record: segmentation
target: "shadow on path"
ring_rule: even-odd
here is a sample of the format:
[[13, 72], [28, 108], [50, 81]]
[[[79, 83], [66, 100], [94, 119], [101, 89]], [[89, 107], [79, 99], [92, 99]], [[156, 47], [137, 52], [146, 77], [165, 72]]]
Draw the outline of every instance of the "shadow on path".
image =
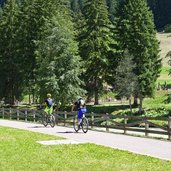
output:
[[61, 134], [65, 133], [68, 134], [69, 133], [70, 134], [75, 133], [79, 134], [77, 133], [81, 133], [81, 132], [69, 131], [64, 131], [62, 132], [55, 132], [57, 133], [61, 133]]
[[42, 125], [43, 126], [32, 126], [27, 128], [49, 128], [47, 127], [46, 127]]

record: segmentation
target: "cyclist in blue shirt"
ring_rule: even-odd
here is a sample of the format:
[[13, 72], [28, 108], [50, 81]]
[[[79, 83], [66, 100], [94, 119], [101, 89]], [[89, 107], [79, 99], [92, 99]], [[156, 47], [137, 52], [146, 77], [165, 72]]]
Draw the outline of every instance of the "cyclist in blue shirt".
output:
[[77, 101], [76, 101], [72, 107], [72, 111], [71, 109], [72, 112], [74, 108], [76, 105], [78, 113], [77, 112], [78, 124], [79, 126], [82, 120], [83, 114], [86, 113], [87, 110], [86, 109], [85, 101], [81, 98], [83, 97], [79, 97]]
[[48, 114], [52, 114], [53, 110], [53, 102], [51, 96], [51, 95], [49, 92], [47, 95], [47, 99], [45, 101], [45, 106], [46, 106], [44, 110], [45, 113]]

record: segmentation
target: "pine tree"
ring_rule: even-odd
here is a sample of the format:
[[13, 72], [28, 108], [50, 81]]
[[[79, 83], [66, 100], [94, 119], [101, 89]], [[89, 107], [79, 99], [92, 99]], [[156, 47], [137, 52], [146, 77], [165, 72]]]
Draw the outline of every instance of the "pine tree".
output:
[[25, 65], [25, 81], [27, 88], [27, 90], [26, 88], [28, 94], [33, 96], [33, 102], [35, 97], [36, 89], [36, 75], [35, 71], [37, 66], [36, 65], [36, 58], [35, 51], [37, 50], [37, 46], [36, 42], [40, 40], [44, 37], [45, 31], [47, 29], [46, 22], [48, 20], [52, 17], [55, 10], [56, 6], [59, 2], [54, 0], [50, 0], [46, 1], [42, 0], [31, 0], [33, 1], [27, 0], [23, 0], [23, 1], [20, 8], [21, 8], [20, 23], [20, 31], [21, 33], [19, 37], [20, 39], [20, 52], [25, 60], [24, 59]]
[[123, 55], [118, 64], [116, 68], [115, 83], [115, 89], [118, 94], [118, 96], [122, 98], [123, 97], [125, 97], [130, 100], [129, 101], [130, 108], [131, 110], [131, 97], [133, 97], [135, 92], [137, 92], [137, 78], [134, 72], [135, 67], [136, 67], [133, 61], [133, 59], [131, 55], [129, 53], [127, 49], [123, 54]]
[[84, 62], [85, 72], [83, 75], [83, 77], [86, 83], [88, 92], [91, 88], [92, 93], [95, 95], [95, 104], [96, 104], [100, 103], [98, 102], [99, 96], [103, 89], [103, 84], [105, 80], [105, 76], [106, 76], [109, 63], [109, 52], [112, 51], [111, 46], [114, 42], [111, 32], [112, 26], [109, 20], [109, 18], [106, 4], [105, 0], [91, 0], [93, 1], [86, 0], [83, 12], [85, 20], [85, 23], [81, 28], [82, 31], [79, 37], [79, 47], [81, 56]]
[[147, 6], [146, 0], [126, 0], [122, 5], [120, 9], [118, 18], [116, 21], [116, 26], [119, 44], [122, 50], [128, 49], [130, 53], [133, 57], [133, 60], [136, 65], [135, 74], [137, 75], [138, 85], [138, 97], [140, 100], [140, 114], [142, 109], [142, 104], [143, 98], [147, 96], [150, 97], [154, 96], [155, 84], [160, 72], [161, 62], [159, 58], [159, 43], [156, 37], [156, 33], [154, 29], [153, 17], [151, 12]]
[[82, 82], [79, 77], [81, 73], [80, 66], [81, 66], [80, 59], [78, 52], [78, 46], [75, 40], [75, 34], [73, 25], [71, 19], [67, 13], [67, 11], [60, 7], [55, 15], [52, 19], [48, 21], [48, 27], [47, 34], [45, 38], [38, 42], [37, 59], [38, 68], [37, 73], [38, 86], [40, 99], [44, 99], [47, 92], [51, 92], [55, 100], [61, 101], [62, 105], [66, 105], [67, 103], [72, 101], [76, 97], [84, 92], [82, 89]]
[[7, 103], [13, 104], [15, 99], [15, 98], [19, 98], [23, 87], [22, 88], [23, 84], [22, 74], [23, 74], [21, 66], [22, 66], [22, 58], [18, 53], [19, 49], [18, 44], [19, 26], [18, 15], [19, 17], [19, 9], [17, 5], [15, 0], [8, 0], [5, 5], [3, 9], [3, 13], [1, 18], [0, 27], [0, 70], [1, 74], [0, 78], [1, 82], [0, 81], [1, 86], [0, 93], [0, 98], [5, 97], [6, 104]]

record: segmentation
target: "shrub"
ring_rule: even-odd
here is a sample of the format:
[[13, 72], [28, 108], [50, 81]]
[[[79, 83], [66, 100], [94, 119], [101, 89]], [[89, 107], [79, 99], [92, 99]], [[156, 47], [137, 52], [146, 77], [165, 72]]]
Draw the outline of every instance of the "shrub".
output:
[[171, 24], [167, 24], [164, 28], [164, 32], [167, 33], [171, 33]]

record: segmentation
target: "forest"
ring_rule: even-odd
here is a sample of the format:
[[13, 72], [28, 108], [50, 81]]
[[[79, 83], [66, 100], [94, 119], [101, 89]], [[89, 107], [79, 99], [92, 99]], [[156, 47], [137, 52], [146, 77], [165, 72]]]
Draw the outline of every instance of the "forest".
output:
[[63, 105], [73, 101], [79, 95], [86, 96], [88, 102], [94, 99], [94, 104], [99, 104], [99, 97], [108, 89], [117, 93], [119, 97], [134, 98], [134, 104], [138, 98], [140, 102], [140, 112], [142, 109], [142, 105], [144, 97], [153, 97], [156, 87], [156, 81], [159, 76], [162, 67], [159, 52], [159, 43], [156, 37], [156, 31], [163, 31], [165, 27], [171, 24], [171, 1], [167, 0], [127, 0], [45, 0], [0, 0], [1, 5], [0, 16], [0, 99], [4, 99], [5, 103], [14, 104], [16, 99], [21, 101], [26, 95], [29, 95], [29, 100], [35, 103], [41, 102], [45, 98], [47, 93], [51, 93], [56, 101], [61, 101]]

